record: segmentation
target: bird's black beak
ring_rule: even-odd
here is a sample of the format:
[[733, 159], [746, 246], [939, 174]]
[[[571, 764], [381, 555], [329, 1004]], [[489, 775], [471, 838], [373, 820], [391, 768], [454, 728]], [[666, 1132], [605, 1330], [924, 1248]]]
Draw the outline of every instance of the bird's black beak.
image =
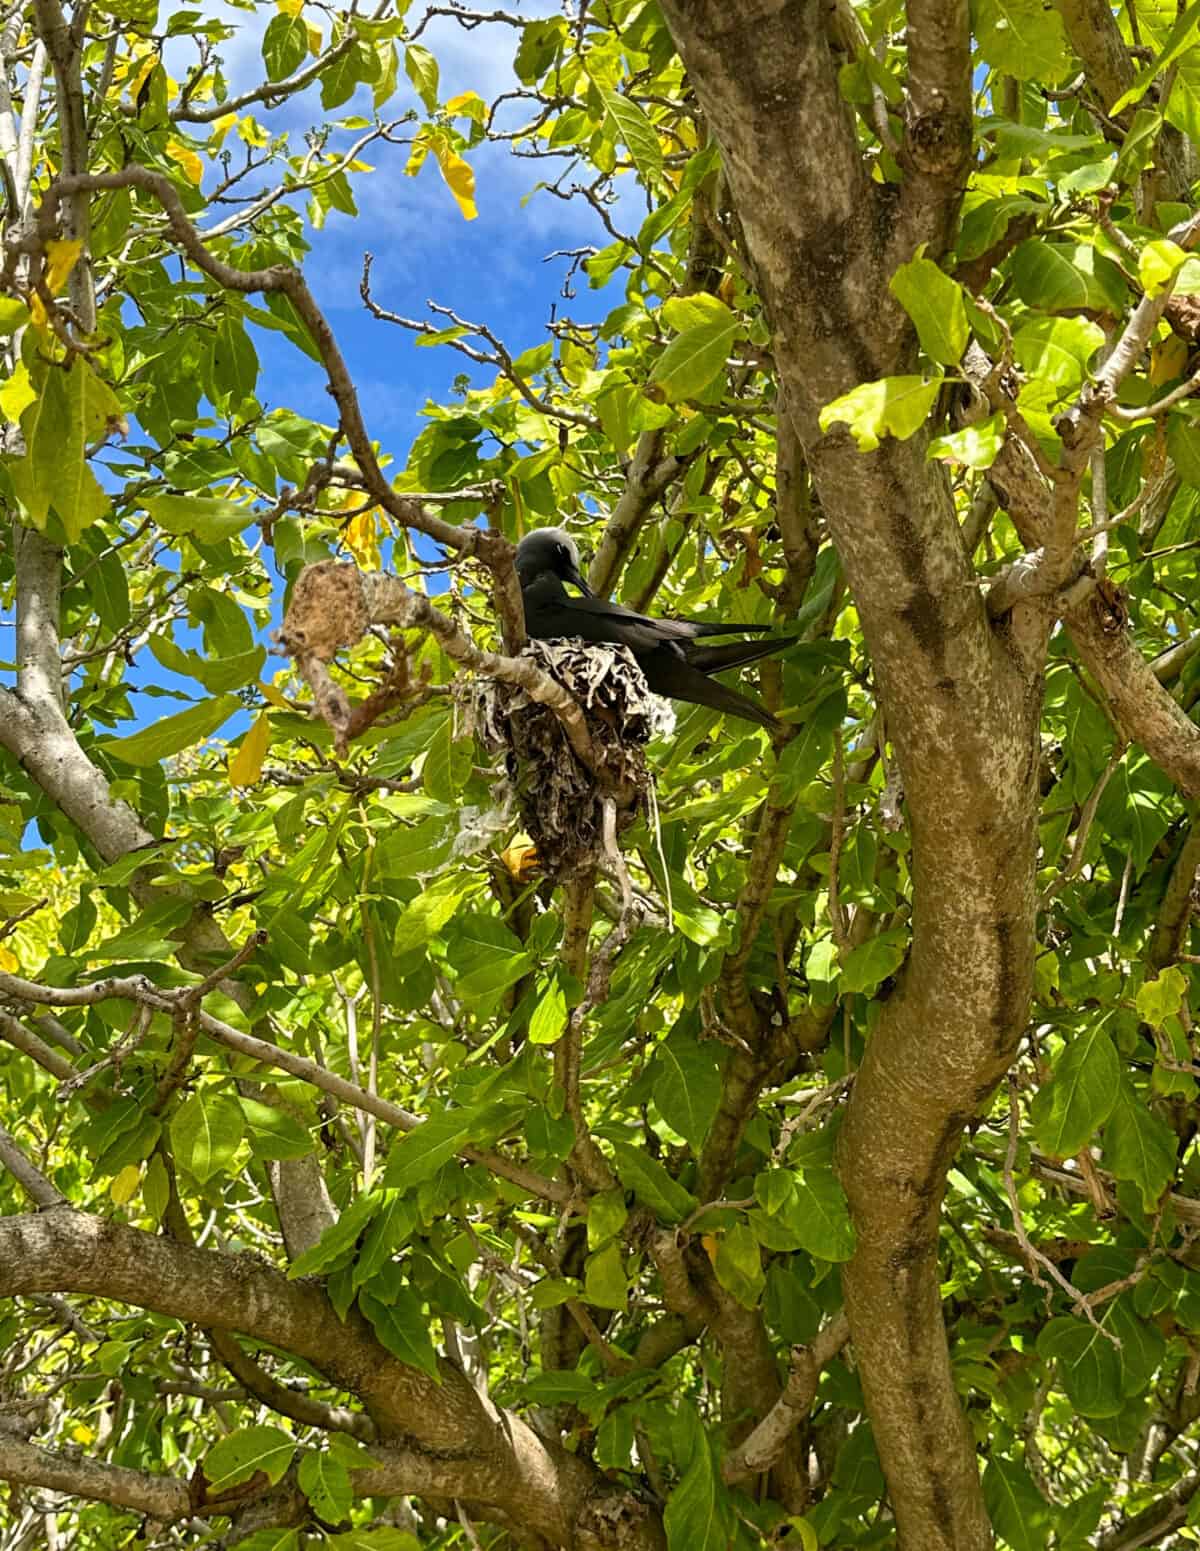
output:
[[592, 597], [594, 593], [576, 566], [571, 565], [565, 575], [565, 580], [572, 584], [586, 597]]

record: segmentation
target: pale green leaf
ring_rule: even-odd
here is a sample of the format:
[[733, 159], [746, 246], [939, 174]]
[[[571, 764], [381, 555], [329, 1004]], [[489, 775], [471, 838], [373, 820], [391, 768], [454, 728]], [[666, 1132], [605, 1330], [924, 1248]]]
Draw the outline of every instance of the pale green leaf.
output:
[[861, 384], [825, 406], [820, 412], [819, 425], [823, 433], [840, 423], [847, 426], [860, 452], [869, 452], [878, 448], [883, 437], [892, 436], [902, 440], [912, 436], [921, 427], [933, 406], [941, 385], [940, 379], [926, 380], [918, 376], [894, 376]]
[[889, 288], [905, 309], [917, 330], [922, 348], [931, 359], [943, 365], [954, 366], [960, 359], [968, 342], [970, 333], [962, 287], [931, 260], [919, 256], [897, 269], [889, 284]]
[[203, 1458], [203, 1472], [211, 1495], [218, 1496], [261, 1472], [272, 1485], [283, 1477], [295, 1452], [296, 1441], [275, 1426], [257, 1425], [239, 1429], [216, 1443]]

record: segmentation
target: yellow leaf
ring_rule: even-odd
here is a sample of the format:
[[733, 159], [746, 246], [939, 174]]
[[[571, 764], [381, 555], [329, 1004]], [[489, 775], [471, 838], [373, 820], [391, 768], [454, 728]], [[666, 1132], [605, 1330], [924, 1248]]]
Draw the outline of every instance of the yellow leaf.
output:
[[348, 524], [345, 531], [345, 541], [358, 565], [365, 569], [380, 569], [382, 564], [380, 550], [376, 509], [372, 508], [354, 517]]
[[93, 1429], [82, 1423], [77, 1422], [72, 1425], [70, 1432], [74, 1442], [84, 1445], [92, 1444], [96, 1435]]
[[1186, 364], [1188, 356], [1188, 348], [1184, 340], [1173, 334], [1151, 347], [1150, 381], [1153, 386], [1160, 386], [1173, 380], [1181, 374]]
[[262, 712], [242, 741], [238, 751], [228, 761], [228, 775], [231, 786], [245, 787], [254, 785], [259, 779], [270, 741], [270, 727], [266, 712]]
[[32, 385], [28, 370], [24, 362], [19, 362], [10, 377], [0, 387], [0, 408], [11, 423], [18, 423], [25, 409], [36, 400], [37, 394]]
[[281, 710], [290, 710], [291, 708], [286, 698], [274, 685], [259, 681], [258, 688], [266, 700], [272, 705]]
[[198, 186], [203, 180], [203, 164], [197, 152], [173, 138], [167, 141], [167, 152], [180, 166], [189, 181]]
[[119, 1206], [127, 1204], [137, 1192], [140, 1180], [140, 1165], [130, 1164], [123, 1168], [112, 1180], [109, 1187], [109, 1193], [114, 1203]]
[[711, 1263], [715, 1265], [718, 1253], [718, 1242], [716, 1237], [711, 1234], [703, 1234], [701, 1237], [701, 1244]]
[[501, 860], [512, 877], [521, 884], [527, 883], [539, 869], [540, 865], [535, 846], [527, 843], [514, 845], [501, 853]]
[[45, 283], [52, 295], [58, 292], [72, 271], [82, 250], [82, 241], [78, 239], [49, 239], [45, 245], [46, 264]]
[[131, 101], [136, 103], [139, 94], [144, 84], [159, 62], [158, 54], [152, 51], [143, 60], [139, 69], [131, 76], [129, 86], [129, 96]]
[[211, 153], [219, 149], [229, 130], [236, 125], [238, 121], [236, 113], [227, 113], [213, 121], [213, 132], [209, 140], [207, 149]]
[[475, 175], [469, 164], [447, 147], [437, 151], [437, 158], [442, 174], [466, 220], [475, 220], [478, 214], [474, 198], [475, 186]]
[[414, 138], [412, 149], [404, 170], [406, 176], [413, 177], [418, 173], [423, 165], [429, 150], [429, 144], [423, 133]]
[[323, 35], [319, 27], [310, 22], [305, 22], [310, 52], [316, 57], [321, 53], [323, 46]]
[[455, 96], [445, 103], [445, 111], [452, 115], [462, 111], [467, 108], [469, 104], [482, 103], [482, 98], [472, 90], [467, 90]]
[[269, 143], [270, 136], [267, 130], [250, 114], [238, 122], [238, 134], [244, 143], [252, 148], [261, 149]]
[[0, 944], [0, 968], [6, 972], [15, 973], [20, 969], [20, 962], [12, 950]]
[[297, 16], [302, 12], [304, 4], [304, 0], [276, 0], [277, 7], [280, 12], [289, 16]]

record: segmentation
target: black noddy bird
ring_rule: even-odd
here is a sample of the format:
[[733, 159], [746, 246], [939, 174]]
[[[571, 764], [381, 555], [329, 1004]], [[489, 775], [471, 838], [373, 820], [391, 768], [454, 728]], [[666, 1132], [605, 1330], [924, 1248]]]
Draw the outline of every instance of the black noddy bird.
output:
[[[581, 573], [578, 549], [570, 535], [558, 528], [541, 528], [528, 533], [517, 546], [516, 567], [522, 590], [527, 634], [533, 639], [580, 638], [588, 642], [623, 644], [631, 649], [652, 692], [678, 700], [703, 705], [774, 730], [781, 725], [770, 713], [754, 701], [711, 678], [711, 674], [743, 666], [795, 643], [797, 636], [707, 646], [697, 644], [698, 637], [767, 632], [770, 626], [647, 617], [619, 604], [594, 596]], [[583, 595], [577, 599], [568, 594], [563, 583], [570, 583]]]

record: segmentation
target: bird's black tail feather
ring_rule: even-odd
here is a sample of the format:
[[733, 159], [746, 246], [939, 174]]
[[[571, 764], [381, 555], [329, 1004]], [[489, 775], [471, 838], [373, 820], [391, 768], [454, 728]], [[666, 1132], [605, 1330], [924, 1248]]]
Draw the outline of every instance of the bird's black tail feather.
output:
[[687, 621], [695, 628], [697, 636], [710, 636], [732, 634], [760, 634], [770, 632], [774, 627], [768, 624], [751, 624], [732, 622], [708, 621]]
[[795, 644], [800, 639], [797, 635], [766, 640], [736, 642], [715, 646], [696, 646], [689, 643], [683, 647], [688, 664], [705, 673], [716, 673], [747, 665]]

